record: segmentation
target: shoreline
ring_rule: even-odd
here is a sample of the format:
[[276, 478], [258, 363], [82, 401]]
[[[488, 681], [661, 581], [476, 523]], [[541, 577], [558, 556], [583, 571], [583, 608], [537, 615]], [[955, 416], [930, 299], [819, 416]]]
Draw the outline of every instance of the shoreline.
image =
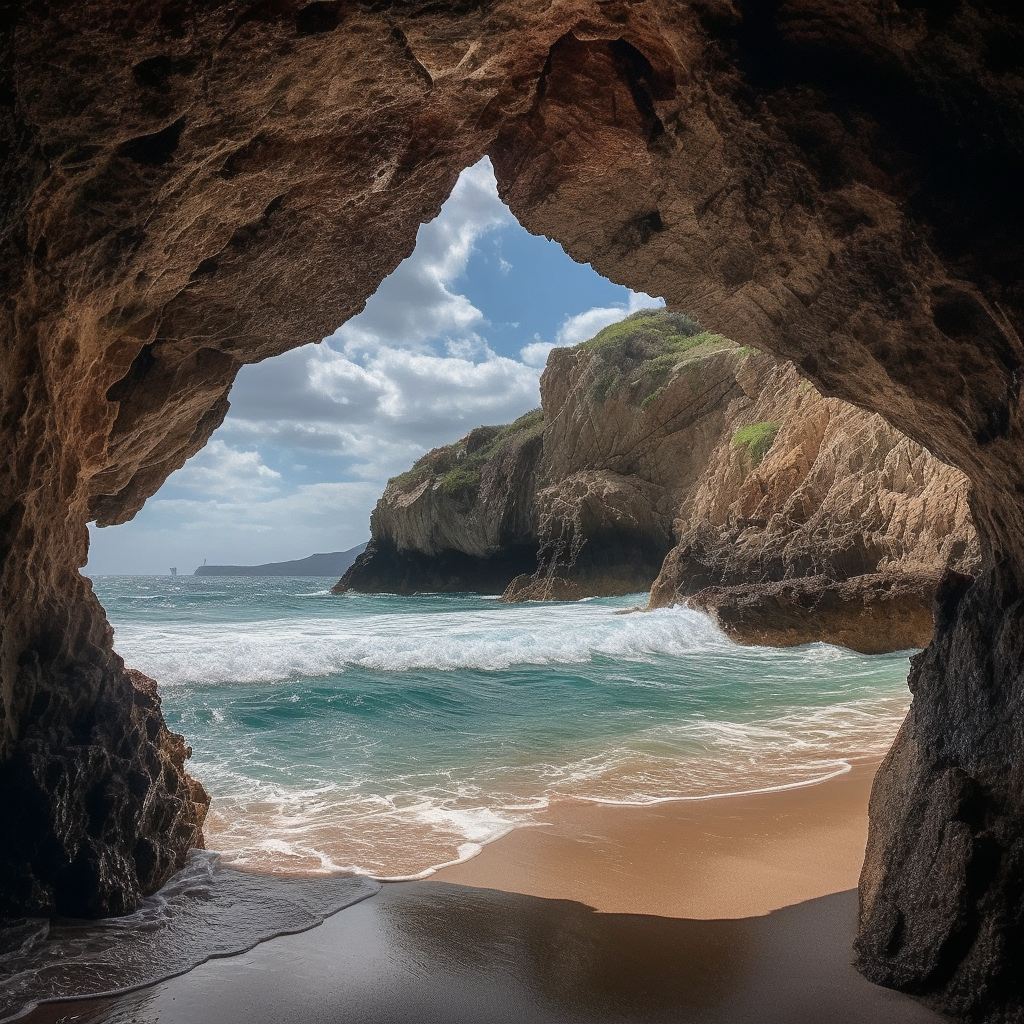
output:
[[820, 1023], [936, 1024], [946, 1019], [906, 996], [871, 985], [849, 966], [856, 913], [856, 883], [866, 835], [867, 794], [879, 759], [864, 759], [840, 776], [813, 785], [773, 792], [649, 805], [566, 804], [552, 810], [548, 823], [515, 830], [484, 847], [476, 857], [438, 871], [427, 880], [384, 883], [380, 892], [300, 934], [272, 939], [241, 955], [209, 961], [187, 974], [123, 996], [43, 1005], [22, 1019], [26, 1024], [151, 1024], [292, 1024], [429, 1024], [608, 1022], [614, 1024], [671, 1020], [682, 1024]]
[[[545, 799], [543, 806], [516, 808], [543, 815], [551, 820], [510, 822], [489, 838], [464, 841], [457, 849], [469, 851], [409, 874], [395, 875], [378, 874], [359, 866], [331, 871], [311, 869], [277, 870], [262, 870], [258, 867], [225, 859], [224, 867], [251, 875], [279, 878], [313, 879], [350, 876], [363, 877], [382, 884], [420, 881], [433, 878], [441, 872], [460, 867], [520, 830], [556, 829], [563, 818], [572, 819], [586, 807], [618, 808], [640, 812], [675, 805], [710, 803], [725, 800], [767, 796], [794, 790], [812, 789], [852, 773], [860, 774], [869, 767], [872, 773], [882, 759], [879, 755], [844, 756], [842, 766], [815, 778], [742, 790], [701, 794], [659, 797], [643, 800], [630, 800], [595, 797], [559, 795]], [[221, 833], [208, 831], [207, 835], [215, 838]], [[219, 856], [225, 857], [219, 850], [212, 850]]]
[[544, 898], [577, 900], [603, 913], [650, 914], [704, 920], [758, 916], [807, 900], [856, 888], [867, 837], [867, 805], [871, 783], [881, 758], [850, 759], [850, 769], [820, 781], [751, 792], [632, 805], [585, 801], [565, 801], [550, 807], [546, 823], [515, 829], [482, 848], [476, 856], [435, 870], [432, 880]]

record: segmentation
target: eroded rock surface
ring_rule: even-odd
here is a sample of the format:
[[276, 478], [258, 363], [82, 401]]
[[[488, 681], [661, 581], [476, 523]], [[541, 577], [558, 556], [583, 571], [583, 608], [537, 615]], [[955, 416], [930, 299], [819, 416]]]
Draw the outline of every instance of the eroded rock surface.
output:
[[668, 311], [638, 313], [577, 347], [552, 351], [541, 380], [542, 410], [504, 428], [477, 428], [455, 445], [435, 450], [390, 483], [372, 516], [372, 545], [335, 588], [371, 591], [471, 590], [502, 594], [506, 601], [574, 599], [650, 590], [652, 607], [687, 602], [708, 611], [739, 642], [791, 645], [822, 639], [872, 654], [927, 645], [936, 590], [945, 569], [972, 574], [980, 559], [967, 504], [967, 480], [876, 416], [835, 399], [825, 399], [789, 365], [705, 331], [685, 315]]
[[506, 599], [532, 599], [542, 592], [551, 594], [555, 579], [569, 581], [589, 595], [620, 594], [648, 590], [673, 542], [673, 520], [682, 496], [702, 474], [708, 452], [721, 433], [737, 366], [748, 356], [722, 336], [705, 332], [685, 314], [640, 313], [574, 348], [552, 350], [541, 380], [542, 407], [545, 415], [544, 466], [533, 509], [538, 539], [538, 558], [532, 586], [520, 579], [509, 591]]
[[741, 642], [791, 645], [822, 639], [868, 653], [924, 646], [931, 637], [932, 608], [938, 583], [947, 568], [970, 576], [978, 567], [979, 555], [968, 508], [966, 479], [876, 416], [822, 395], [797, 378], [792, 368], [750, 359], [737, 373], [740, 395], [728, 408], [725, 432], [710, 453], [705, 473], [683, 497], [676, 519], [677, 540], [651, 590], [652, 607], [684, 601], [711, 612], [730, 635]]
[[[75, 571], [86, 560], [86, 520], [126, 520], [222, 419], [236, 368], [335, 330], [413, 247], [417, 225], [436, 213], [460, 170], [489, 152], [503, 193], [520, 220], [619, 282], [663, 296], [738, 340], [791, 359], [823, 392], [875, 411], [968, 477], [984, 567], [975, 582], [947, 596], [933, 642], [913, 667], [914, 707], [900, 743], [878, 776], [864, 879], [859, 964], [872, 977], [976, 1014], [1020, 1012], [1021, 979], [1007, 969], [1020, 945], [1024, 771], [1019, 686], [1024, 618], [1024, 434], [1020, 403], [1024, 230], [1017, 193], [1024, 168], [1023, 29], [1016, 6], [1003, 0], [891, 3], [794, 0], [764, 5], [743, 0], [442, 4], [107, 2], [9, 5], [4, 16], [0, 85], [3, 191], [0, 263], [5, 293], [0, 361], [0, 698], [0, 763], [7, 774], [2, 877], [25, 877], [25, 849], [59, 850], [27, 887], [6, 889], [8, 908], [35, 906], [26, 893], [56, 888], [56, 871], [81, 863], [74, 898], [98, 912], [130, 903], [143, 863], [117, 820], [143, 821], [149, 839], [183, 853], [174, 803], [153, 780], [126, 782], [158, 749], [133, 729], [134, 690], [114, 656], [102, 612]], [[101, 751], [125, 750], [90, 776], [71, 769], [95, 738]], [[125, 793], [129, 812], [91, 800], [87, 776]], [[195, 801], [181, 812], [192, 830], [202, 817]], [[33, 758], [36, 791], [17, 766]]]
[[457, 444], [432, 451], [403, 476], [391, 480], [371, 516], [371, 541], [332, 590], [410, 594], [418, 592], [472, 592], [500, 594], [513, 576], [532, 569], [535, 563], [535, 542], [530, 509], [536, 489], [542, 448], [538, 417], [519, 428], [480, 427], [473, 430]]
[[818, 641], [841, 645], [866, 654], [878, 654], [926, 646], [932, 637], [934, 604], [940, 578], [936, 573], [915, 573], [902, 570], [894, 572], [865, 573], [846, 580], [820, 575], [775, 582], [704, 588], [687, 603], [712, 615], [733, 640], [746, 644], [773, 646], [792, 646]]

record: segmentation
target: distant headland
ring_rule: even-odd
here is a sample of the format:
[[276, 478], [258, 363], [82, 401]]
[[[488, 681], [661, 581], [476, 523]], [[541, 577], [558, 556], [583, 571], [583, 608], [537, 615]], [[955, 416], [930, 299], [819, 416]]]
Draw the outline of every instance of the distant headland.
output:
[[274, 562], [251, 566], [241, 565], [205, 565], [195, 568], [194, 575], [202, 576], [321, 576], [337, 578], [346, 572], [358, 555], [362, 553], [366, 546], [365, 542], [345, 551], [313, 554], [305, 558], [290, 561]]

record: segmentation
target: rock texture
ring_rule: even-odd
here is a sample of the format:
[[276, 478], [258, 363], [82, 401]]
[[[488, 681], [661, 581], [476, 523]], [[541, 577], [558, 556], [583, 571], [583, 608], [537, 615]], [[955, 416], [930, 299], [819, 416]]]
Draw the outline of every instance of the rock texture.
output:
[[818, 640], [848, 647], [864, 654], [878, 654], [926, 646], [932, 637], [934, 604], [940, 577], [937, 573], [911, 574], [901, 569], [897, 572], [864, 574], [841, 580], [821, 575], [778, 582], [705, 588], [688, 603], [711, 614], [731, 637], [740, 643], [771, 646], [793, 646]]
[[872, 653], [927, 645], [936, 590], [945, 569], [972, 574], [980, 559], [967, 504], [967, 480], [877, 417], [818, 392], [790, 365], [701, 330], [690, 318], [671, 312], [644, 312], [613, 326], [578, 347], [552, 351], [541, 381], [542, 411], [505, 428], [478, 428], [456, 445], [434, 451], [389, 485], [372, 516], [372, 546], [335, 589], [412, 592], [440, 589], [504, 592], [504, 600], [562, 600], [651, 589], [651, 606], [687, 602], [709, 611], [732, 636], [743, 642], [789, 645], [822, 639]]
[[538, 544], [537, 565], [531, 583], [518, 579], [505, 597], [529, 600], [542, 592], [553, 595], [568, 581], [587, 594], [606, 595], [648, 590], [673, 542], [673, 517], [685, 492], [703, 472], [708, 451], [718, 441], [737, 364], [747, 357], [723, 336], [698, 333], [699, 325], [672, 330], [674, 313], [641, 314], [607, 329], [579, 347], [552, 350], [540, 384], [545, 421], [543, 469], [533, 508]]
[[[134, 856], [136, 822], [161, 849], [182, 851], [176, 806], [195, 829], [200, 805], [176, 805], [165, 784], [133, 777], [160, 749], [133, 727], [134, 689], [113, 653], [101, 610], [76, 572], [86, 558], [86, 521], [123, 522], [209, 434], [224, 413], [237, 367], [330, 333], [413, 247], [417, 225], [437, 212], [459, 170], [489, 152], [504, 196], [522, 222], [617, 281], [663, 296], [737, 339], [790, 359], [826, 393], [872, 410], [968, 476], [983, 562], [975, 582], [950, 587], [931, 646], [913, 664], [911, 716], [876, 785], [863, 887], [858, 963], [871, 978], [923, 993], [958, 1011], [999, 1016], [1021, 1011], [1021, 976], [1009, 968], [1024, 927], [1024, 735], [1019, 680], [1024, 657], [1024, 429], [1020, 401], [1024, 307], [1024, 225], [1017, 195], [1024, 165], [1023, 25], [1008, 0], [778, 0], [405, 2], [135, 0], [124, 5], [87, 0], [71, 5], [28, 3], [3, 8], [0, 70], [2, 343], [0, 359], [0, 755], [8, 813], [0, 846], [7, 908], [37, 906], [25, 892], [56, 891], [58, 871], [79, 863], [74, 899], [98, 910], [122, 907], [161, 878]], [[93, 798], [90, 779], [124, 793], [128, 811]], [[33, 869], [25, 849], [67, 850]]]
[[430, 452], [407, 473], [390, 481], [371, 516], [371, 541], [331, 592], [359, 591], [409, 594], [419, 592], [471, 592], [500, 594], [513, 576], [533, 569], [535, 545], [530, 510], [536, 487], [542, 444], [537, 421], [526, 423], [523, 430], [483, 427], [473, 430], [457, 444]]
[[136, 671], [112, 668], [94, 696], [98, 672], [91, 678], [65, 677], [60, 691], [46, 686], [45, 665], [24, 665], [22, 678], [36, 676], [33, 727], [22, 734], [17, 752], [0, 765], [0, 814], [7, 825], [2, 850], [3, 886], [0, 890], [0, 916], [51, 915], [94, 917], [132, 912], [142, 896], [155, 890], [181, 865], [182, 851], [203, 845], [202, 826], [211, 799], [200, 783], [190, 778], [183, 767], [192, 750], [164, 725], [155, 681]]
[[[816, 640], [838, 643], [866, 653], [925, 646], [931, 636], [932, 609], [938, 582], [947, 568], [970, 576], [978, 567], [979, 553], [970, 520], [966, 480], [876, 416], [822, 395], [797, 378], [792, 368], [750, 358], [737, 372], [738, 395], [726, 409], [725, 430], [709, 456], [705, 473], [683, 497], [676, 521], [677, 540], [650, 592], [652, 607], [685, 601], [712, 613], [727, 632], [741, 642], [791, 645]], [[769, 446], [758, 451], [758, 427]], [[754, 442], [742, 445], [746, 433]]]

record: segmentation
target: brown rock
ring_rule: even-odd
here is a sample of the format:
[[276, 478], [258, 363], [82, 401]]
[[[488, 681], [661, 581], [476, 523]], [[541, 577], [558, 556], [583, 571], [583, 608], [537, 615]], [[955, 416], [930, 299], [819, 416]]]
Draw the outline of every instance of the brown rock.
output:
[[523, 574], [514, 578], [509, 584], [502, 596], [503, 601], [514, 603], [537, 601], [577, 601], [588, 595], [578, 582], [555, 576], [537, 577], [532, 574]]
[[[736, 373], [743, 391], [728, 409], [723, 437], [710, 453], [706, 473], [683, 495], [676, 524], [678, 538], [650, 592], [652, 607], [687, 601], [711, 611], [721, 599], [720, 623], [738, 641], [796, 643], [862, 634], [868, 619], [901, 607], [907, 626], [879, 628], [873, 650], [884, 650], [883, 637], [892, 636], [893, 650], [925, 645], [931, 634], [927, 627], [939, 579], [946, 568], [969, 574], [976, 570], [980, 558], [968, 508], [966, 479], [880, 419], [834, 399], [827, 399], [797, 378], [792, 368], [750, 358]], [[755, 461], [748, 446], [735, 441], [757, 424], [774, 428], [769, 446]], [[773, 615], [779, 616], [776, 640], [770, 639]], [[846, 628], [840, 624], [844, 607], [851, 618]]]
[[794, 646], [814, 641], [840, 645], [867, 655], [925, 647], [932, 636], [934, 602], [939, 580], [937, 576], [881, 573], [860, 575], [840, 582], [821, 575], [781, 582], [707, 588], [697, 593], [687, 603], [709, 613], [732, 639], [744, 644], [771, 646]]
[[1014, 6], [987, 0], [895, 5], [798, 0], [781, 3], [528, 3], [361, 5], [104, 3], [12, 5], [0, 31], [0, 152], [4, 167], [0, 264], [4, 288], [0, 374], [0, 757], [5, 827], [0, 845], [7, 908], [42, 907], [72, 863], [76, 874], [56, 905], [107, 911], [130, 904], [139, 888], [138, 831], [173, 855], [145, 879], [150, 888], [182, 854], [202, 814], [176, 799], [148, 729], [139, 731], [134, 692], [113, 652], [102, 610], [76, 572], [86, 559], [86, 522], [128, 519], [219, 423], [236, 368], [335, 330], [413, 247], [417, 226], [435, 213], [461, 169], [489, 152], [503, 193], [522, 222], [617, 281], [663, 296], [738, 340], [791, 359], [824, 393], [868, 408], [968, 476], [983, 563], [975, 583], [945, 593], [933, 641], [912, 667], [913, 708], [900, 742], [878, 777], [864, 882], [859, 964], [873, 978], [919, 992], [960, 1011], [1012, 1018], [1024, 1001], [1014, 955], [1024, 931], [1024, 738], [1019, 667], [1024, 663], [1024, 424], [1019, 395], [1024, 352], [1024, 225], [1017, 195], [1024, 157], [1021, 21]]
[[[541, 380], [543, 420], [531, 413], [518, 426], [477, 428], [455, 445], [435, 450], [390, 484], [373, 514], [371, 547], [338, 587], [401, 592], [459, 590], [502, 592], [505, 601], [617, 595], [650, 589], [652, 607], [688, 601], [700, 590], [700, 606], [712, 611], [718, 596], [726, 604], [719, 619], [734, 638], [769, 643], [774, 614], [781, 644], [849, 636], [858, 649], [895, 650], [927, 644], [935, 587], [946, 568], [969, 572], [978, 564], [977, 542], [968, 516], [966, 480], [876, 416], [820, 394], [788, 365], [705, 332], [675, 343], [653, 333], [676, 323], [679, 314], [647, 311], [617, 325], [579, 347], [553, 350]], [[784, 581], [799, 584], [797, 593], [759, 586]], [[899, 604], [905, 622], [881, 622]], [[532, 569], [535, 586], [509, 580]], [[884, 626], [863, 638], [872, 615]]]

